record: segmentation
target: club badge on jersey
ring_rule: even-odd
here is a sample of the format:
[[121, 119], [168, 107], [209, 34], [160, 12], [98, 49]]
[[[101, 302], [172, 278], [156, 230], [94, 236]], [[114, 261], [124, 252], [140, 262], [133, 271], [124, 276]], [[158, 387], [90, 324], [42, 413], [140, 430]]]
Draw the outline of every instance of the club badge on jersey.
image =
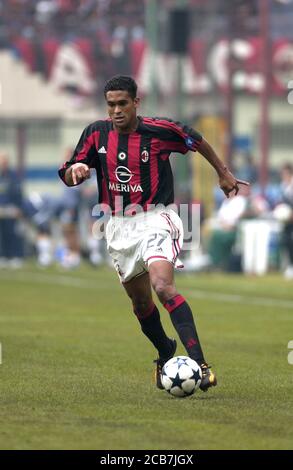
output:
[[143, 152], [141, 154], [141, 159], [143, 163], [144, 163], [148, 162], [149, 158], [149, 152], [147, 150], [143, 150]]

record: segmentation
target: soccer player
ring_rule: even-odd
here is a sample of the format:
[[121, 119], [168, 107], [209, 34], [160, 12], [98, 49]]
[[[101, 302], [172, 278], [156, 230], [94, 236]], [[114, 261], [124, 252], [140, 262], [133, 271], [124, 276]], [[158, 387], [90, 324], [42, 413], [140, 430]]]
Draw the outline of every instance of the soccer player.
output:
[[105, 84], [104, 94], [108, 109], [109, 118], [97, 121], [87, 126], [83, 132], [70, 161], [67, 161], [59, 171], [59, 175], [66, 185], [74, 187], [90, 177], [90, 168], [96, 169], [99, 193], [99, 202], [110, 205], [112, 215], [106, 229], [107, 247], [124, 289], [132, 301], [133, 309], [143, 332], [158, 351], [156, 362], [156, 383], [158, 388], [163, 388], [161, 382], [161, 371], [164, 364], [174, 356], [177, 347], [175, 339], [168, 338], [161, 323], [159, 311], [153, 301], [152, 288], [157, 295], [159, 300], [169, 313], [172, 322], [189, 356], [202, 367], [202, 380], [200, 388], [204, 391], [217, 384], [216, 377], [205, 360], [190, 307], [184, 297], [177, 291], [174, 281], [174, 267], [180, 263], [178, 257], [182, 244], [183, 237], [182, 222], [178, 215], [168, 207], [174, 201], [173, 178], [169, 158], [171, 152], [185, 153], [198, 150], [215, 169], [219, 177], [219, 185], [228, 198], [231, 191], [239, 192], [239, 184], [249, 184], [235, 178], [218, 157], [213, 149], [199, 133], [185, 125], [165, 118], [142, 117], [137, 115], [139, 100], [137, 93], [137, 84], [130, 76], [115, 76]]

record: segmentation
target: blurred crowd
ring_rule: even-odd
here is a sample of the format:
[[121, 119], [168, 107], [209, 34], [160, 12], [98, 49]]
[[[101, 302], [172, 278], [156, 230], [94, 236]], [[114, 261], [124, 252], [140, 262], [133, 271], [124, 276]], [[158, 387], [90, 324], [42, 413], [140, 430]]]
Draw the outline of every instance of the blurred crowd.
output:
[[[78, 99], [73, 102], [83, 104], [90, 95], [92, 100], [97, 99], [101, 94], [105, 80], [118, 73], [139, 76], [144, 70], [143, 66], [149, 40], [155, 37], [154, 26], [158, 22], [157, 47], [159, 52], [166, 53], [170, 46], [170, 26], [168, 12], [179, 5], [177, 0], [157, 0], [154, 12], [151, 2], [130, 0], [0, 0], [0, 50], [8, 50], [13, 56], [22, 61], [30, 72], [41, 74], [57, 88], [66, 91]], [[236, 0], [229, 2], [222, 0], [190, 0], [181, 4], [190, 8], [190, 41], [189, 54], [196, 72], [200, 75], [212, 72], [211, 83], [204, 85], [197, 83], [194, 87], [194, 91], [201, 93], [208, 87], [218, 84], [220, 69], [213, 73], [208, 61], [214, 49], [218, 52], [218, 44], [229, 32], [237, 37], [245, 37], [248, 41], [250, 46], [241, 46], [235, 57], [235, 67], [244, 68], [248, 75], [259, 68], [260, 47], [256, 38], [259, 34], [259, 2], [255, 0]], [[277, 39], [292, 38], [293, 2], [276, 0], [270, 3], [270, 25], [273, 42]], [[279, 93], [287, 85], [286, 70], [290, 68], [290, 59], [282, 53], [276, 61], [273, 56], [273, 68], [281, 78], [276, 80], [273, 75], [273, 92]], [[255, 86], [245, 79], [241, 86], [249, 90]], [[273, 54], [281, 49], [281, 44], [274, 44]], [[244, 52], [243, 47], [249, 47], [255, 52]]]
[[97, 191], [95, 183], [89, 182], [76, 188], [61, 187], [60, 194], [56, 196], [49, 193], [42, 194], [35, 192], [24, 195], [17, 173], [9, 168], [9, 161], [6, 154], [0, 152], [0, 268], [16, 268], [21, 267], [25, 259], [34, 257], [41, 267], [48, 267], [55, 262], [66, 269], [71, 269], [79, 266], [82, 258], [88, 260], [94, 267], [108, 261], [105, 249], [104, 240], [94, 235], [93, 225], [97, 221], [92, 216], [92, 211], [97, 202], [96, 195]]
[[203, 231], [206, 251], [209, 257], [210, 266], [216, 270], [262, 275], [272, 269], [278, 269], [282, 270], [286, 279], [293, 279], [293, 167], [292, 163], [286, 163], [281, 166], [278, 173], [274, 175], [275, 182], [271, 181], [263, 192], [258, 185], [258, 170], [251, 155], [247, 154], [244, 159], [245, 164], [234, 169], [237, 178], [250, 181], [250, 187], [242, 186], [238, 194], [225, 200], [216, 188], [216, 199], [216, 208], [213, 216], [203, 222]]
[[132, 34], [143, 34], [144, 24], [144, 2], [138, 2], [134, 0], [0, 0], [0, 17], [1, 45], [9, 45], [14, 35], [19, 35], [31, 38], [35, 37], [39, 40], [53, 36], [63, 40], [70, 40], [74, 36], [88, 36], [101, 34], [106, 42], [112, 36], [118, 36], [128, 32]]
[[0, 49], [10, 50], [16, 57], [20, 57], [28, 66], [31, 71], [42, 73], [47, 78], [51, 75], [53, 62], [61, 44], [73, 43], [85, 58], [91, 69], [91, 73], [98, 86], [107, 78], [117, 73], [129, 72], [131, 68], [129, 51], [131, 42], [135, 39], [144, 39], [144, 3], [133, 0], [15, 0], [0, 0]]
[[[24, 196], [21, 185], [16, 173], [9, 167], [8, 156], [0, 152], [0, 267], [16, 268], [22, 265], [25, 258], [35, 257], [40, 266], [46, 267], [56, 262], [65, 269], [77, 268], [83, 258], [96, 267], [108, 261], [104, 237], [96, 236], [103, 233], [104, 227], [100, 226], [97, 232], [94, 227], [100, 215], [93, 216], [93, 209], [97, 202], [97, 192], [95, 178], [76, 188], [60, 187], [60, 195], [32, 193]], [[238, 176], [251, 181], [250, 187], [243, 186], [238, 194], [227, 199], [219, 196], [219, 188], [215, 188], [215, 210], [212, 216], [202, 220], [201, 254], [197, 250], [194, 270], [206, 269], [262, 275], [272, 269], [282, 271], [286, 279], [293, 279], [293, 164], [285, 163], [279, 170], [279, 182], [272, 191], [268, 190], [267, 194], [262, 194], [257, 187], [257, 170], [250, 155], [246, 157], [246, 165], [238, 169]], [[185, 252], [186, 267], [192, 268], [192, 252]], [[200, 259], [204, 260], [201, 266]]]

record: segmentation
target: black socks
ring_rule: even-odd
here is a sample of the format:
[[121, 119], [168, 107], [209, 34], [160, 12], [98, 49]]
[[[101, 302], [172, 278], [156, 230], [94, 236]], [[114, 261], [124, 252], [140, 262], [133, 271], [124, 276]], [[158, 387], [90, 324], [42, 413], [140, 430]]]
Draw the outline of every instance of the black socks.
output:
[[154, 346], [158, 351], [160, 357], [164, 358], [168, 358], [172, 350], [172, 346], [169, 339], [165, 333], [161, 323], [160, 316], [159, 312], [154, 303], [149, 311], [142, 315], [138, 312], [134, 312], [139, 320], [143, 333], [147, 336]]
[[196, 329], [191, 309], [185, 300], [182, 296], [178, 294], [176, 296], [165, 303], [164, 306], [170, 314], [171, 320], [189, 356], [193, 359], [200, 365], [204, 363], [205, 361]]

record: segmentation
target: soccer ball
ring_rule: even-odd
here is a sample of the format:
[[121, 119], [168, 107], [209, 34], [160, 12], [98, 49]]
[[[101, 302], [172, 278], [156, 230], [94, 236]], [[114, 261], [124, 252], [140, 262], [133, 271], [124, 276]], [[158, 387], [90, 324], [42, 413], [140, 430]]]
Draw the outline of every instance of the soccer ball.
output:
[[202, 376], [202, 372], [200, 367], [197, 362], [186, 356], [178, 356], [171, 359], [163, 366], [161, 380], [164, 389], [172, 395], [176, 397], [181, 397], [181, 398], [192, 395], [200, 385]]

